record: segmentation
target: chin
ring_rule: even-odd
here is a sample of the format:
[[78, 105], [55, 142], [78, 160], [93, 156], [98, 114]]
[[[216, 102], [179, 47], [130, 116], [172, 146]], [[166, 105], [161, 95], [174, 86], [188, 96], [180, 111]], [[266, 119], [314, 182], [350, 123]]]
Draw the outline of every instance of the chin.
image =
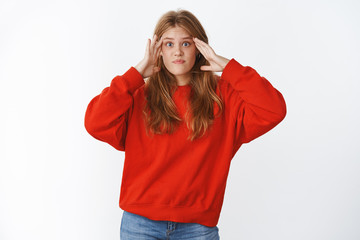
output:
[[191, 68], [185, 68], [177, 69], [179, 68], [175, 69], [173, 68], [168, 70], [174, 75], [184, 75], [189, 74], [189, 73], [191, 70]]

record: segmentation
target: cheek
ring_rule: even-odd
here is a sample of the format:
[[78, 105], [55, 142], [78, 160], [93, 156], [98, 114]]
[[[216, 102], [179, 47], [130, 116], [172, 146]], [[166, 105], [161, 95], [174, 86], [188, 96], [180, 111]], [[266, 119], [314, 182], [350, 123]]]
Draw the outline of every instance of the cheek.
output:
[[169, 67], [172, 60], [172, 59], [168, 52], [164, 51], [162, 53], [162, 61], [166, 67]]
[[189, 49], [189, 51], [187, 53], [188, 56], [193, 60], [197, 59], [196, 58], [196, 49]]
[[169, 56], [165, 53], [163, 51], [162, 58], [162, 59], [165, 64], [170, 61], [170, 60]]
[[166, 59], [169, 57], [169, 52], [166, 50], [163, 49], [161, 50], [162, 56], [165, 60]]
[[189, 49], [188, 48], [188, 52], [187, 50], [189, 56], [194, 56], [195, 58], [196, 54], [196, 48], [194, 47]]

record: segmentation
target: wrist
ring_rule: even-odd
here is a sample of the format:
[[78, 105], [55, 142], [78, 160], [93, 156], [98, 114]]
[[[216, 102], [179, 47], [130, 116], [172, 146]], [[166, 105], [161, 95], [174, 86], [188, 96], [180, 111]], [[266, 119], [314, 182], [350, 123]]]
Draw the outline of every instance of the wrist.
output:
[[219, 59], [218, 61], [218, 65], [223, 69], [221, 70], [224, 70], [226, 66], [229, 62], [230, 60], [221, 56], [217, 55]]
[[144, 68], [142, 62], [139, 63], [134, 67], [142, 76], [144, 79]]
[[224, 70], [226, 66], [229, 62], [231, 60], [224, 58], [223, 58], [221, 66], [223, 70]]

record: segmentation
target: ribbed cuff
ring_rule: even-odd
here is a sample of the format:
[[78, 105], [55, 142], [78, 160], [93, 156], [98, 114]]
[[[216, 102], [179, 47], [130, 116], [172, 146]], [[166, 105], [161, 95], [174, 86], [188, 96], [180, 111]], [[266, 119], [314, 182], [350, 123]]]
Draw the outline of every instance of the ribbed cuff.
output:
[[131, 67], [128, 71], [123, 74], [122, 77], [125, 81], [129, 91], [132, 93], [136, 91], [135, 90], [142, 86], [145, 82], [141, 74], [133, 67]]
[[227, 63], [227, 64], [224, 69], [221, 75], [221, 78], [229, 82], [231, 82], [231, 79], [233, 78], [234, 72], [235, 74], [240, 71], [245, 67], [239, 63], [233, 58]]

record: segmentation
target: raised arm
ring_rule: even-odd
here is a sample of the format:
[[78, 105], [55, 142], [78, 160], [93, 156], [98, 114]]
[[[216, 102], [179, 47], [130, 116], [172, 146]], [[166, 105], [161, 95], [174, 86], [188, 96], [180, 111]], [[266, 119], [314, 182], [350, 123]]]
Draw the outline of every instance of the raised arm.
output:
[[236, 121], [236, 138], [237, 144], [247, 143], [267, 132], [281, 122], [286, 114], [286, 106], [285, 101], [282, 95], [278, 90], [274, 88], [268, 80], [261, 76], [252, 68], [248, 66], [243, 66], [234, 59], [231, 59], [223, 71], [221, 78], [228, 82], [229, 86], [225, 94], [228, 98], [231, 117]]
[[111, 83], [110, 87], [106, 87], [101, 93], [92, 99], [88, 105], [85, 115], [85, 127], [89, 134], [98, 140], [106, 142], [118, 150], [125, 151], [125, 140], [127, 129], [127, 124], [133, 101], [133, 95], [136, 89], [144, 84], [144, 80], [139, 72], [132, 66], [124, 75], [114, 77]]
[[236, 135], [235, 139], [236, 149], [243, 143], [249, 142], [265, 133], [277, 125], [286, 116], [286, 106], [285, 101], [281, 93], [271, 85], [269, 81], [260, 75], [252, 68], [248, 66], [244, 67], [233, 58], [230, 60], [216, 54], [212, 48], [206, 43], [194, 37], [195, 45], [208, 61], [209, 65], [201, 67], [201, 70], [207, 71], [222, 72], [221, 78], [229, 83], [224, 95], [227, 99], [227, 108], [233, 121], [237, 124], [235, 130]]
[[155, 64], [160, 52], [162, 40], [157, 41], [157, 37], [155, 34], [152, 40], [148, 39], [144, 58], [134, 67], [131, 67], [124, 75], [113, 78], [110, 87], [105, 88], [101, 93], [92, 99], [87, 108], [85, 115], [85, 127], [89, 134], [97, 139], [108, 143], [115, 148], [122, 151], [125, 151], [125, 140], [127, 132], [127, 126], [129, 118], [131, 114], [131, 108], [134, 102], [133, 97], [135, 91], [145, 83], [144, 79], [150, 76], [160, 70]]

